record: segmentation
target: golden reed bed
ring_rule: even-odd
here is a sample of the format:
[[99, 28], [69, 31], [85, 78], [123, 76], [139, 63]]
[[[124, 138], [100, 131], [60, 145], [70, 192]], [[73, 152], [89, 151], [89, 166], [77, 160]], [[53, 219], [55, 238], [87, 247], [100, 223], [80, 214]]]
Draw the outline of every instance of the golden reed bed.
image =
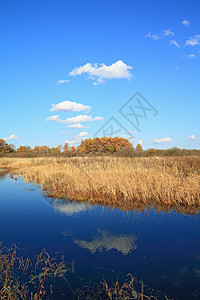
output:
[[200, 157], [170, 157], [164, 158], [160, 157], [148, 158], [125, 158], [103, 157], [95, 157], [57, 158], [53, 157], [47, 158], [0, 158], [0, 168], [8, 168], [12, 174], [22, 175], [25, 181], [40, 184], [42, 190], [48, 196], [73, 200], [84, 201], [88, 200], [92, 203], [97, 203], [114, 207], [119, 207], [126, 210], [143, 209], [147, 207], [153, 207], [168, 210], [174, 209], [180, 212], [189, 213], [198, 213], [200, 206]]

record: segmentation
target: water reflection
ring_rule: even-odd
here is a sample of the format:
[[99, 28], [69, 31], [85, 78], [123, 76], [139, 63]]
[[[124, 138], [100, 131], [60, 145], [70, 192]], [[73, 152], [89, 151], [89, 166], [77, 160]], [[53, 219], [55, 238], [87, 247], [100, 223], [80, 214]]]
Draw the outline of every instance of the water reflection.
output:
[[81, 247], [88, 250], [93, 254], [97, 252], [97, 251], [101, 252], [104, 248], [107, 252], [113, 249], [115, 249], [120, 252], [124, 255], [127, 255], [137, 248], [136, 243], [136, 239], [135, 235], [116, 235], [99, 229], [97, 230], [99, 234], [90, 241], [76, 239], [74, 242]]
[[48, 198], [48, 203], [49, 203], [53, 206], [55, 210], [68, 216], [70, 216], [78, 213], [87, 211], [93, 207], [90, 204], [86, 203], [69, 202], [65, 200], [59, 199]]
[[[102, 252], [103, 250], [108, 251], [114, 249], [124, 255], [127, 255], [137, 248], [136, 243], [136, 236], [133, 234], [115, 234], [108, 231], [97, 228], [97, 236], [92, 237], [88, 234], [88, 240], [86, 240], [75, 237], [78, 234], [69, 231], [61, 232], [62, 236], [67, 236], [72, 238], [75, 244], [85, 249], [89, 250], [90, 253], [93, 254], [97, 252]], [[92, 209], [93, 206], [88, 203], [74, 202], [69, 202], [65, 200], [51, 198], [47, 198], [47, 201], [53, 206], [55, 210], [68, 216], [72, 216], [73, 215], [81, 212], [85, 212]]]
[[[131, 272], [137, 279], [142, 279], [151, 287], [172, 295], [174, 299], [186, 300], [191, 299], [200, 299], [200, 292], [199, 288], [200, 282], [200, 241], [199, 237], [200, 225], [199, 216], [186, 216], [173, 212], [167, 213], [150, 210], [141, 212], [139, 206], [135, 212], [125, 212], [119, 208], [111, 209], [107, 207], [95, 206], [85, 203], [47, 198], [43, 199], [39, 189], [35, 188], [35, 192], [31, 193], [26, 189], [32, 185], [24, 185], [10, 179], [4, 172], [0, 171], [0, 180], [6, 178], [0, 185], [0, 238], [5, 244], [10, 245], [14, 242], [20, 249], [22, 255], [31, 257], [44, 248], [56, 254], [63, 254], [67, 262], [71, 262], [72, 274], [70, 272], [70, 284], [75, 288], [88, 283], [93, 278], [95, 282], [100, 282], [103, 278], [111, 284], [117, 277], [122, 278]], [[46, 206], [45, 199], [50, 204]], [[69, 297], [64, 299], [72, 299]]]
[[7, 170], [1, 169], [0, 170], [0, 181], [3, 181], [5, 179], [7, 172], [8, 174]]

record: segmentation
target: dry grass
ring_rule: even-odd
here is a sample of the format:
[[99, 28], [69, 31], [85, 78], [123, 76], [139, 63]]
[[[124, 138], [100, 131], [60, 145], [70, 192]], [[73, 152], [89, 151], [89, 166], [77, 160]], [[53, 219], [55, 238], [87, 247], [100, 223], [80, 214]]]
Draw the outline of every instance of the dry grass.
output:
[[197, 213], [200, 207], [200, 157], [172, 157], [164, 158], [160, 157], [148, 158], [124, 158], [104, 157], [88, 158], [90, 157], [78, 158], [11, 158], [0, 158], [0, 168], [7, 168], [13, 173], [23, 176], [25, 181], [39, 184], [46, 195], [59, 198], [66, 198], [70, 200], [75, 200], [84, 201], [88, 200], [92, 203], [98, 203], [129, 210], [137, 209], [144, 209], [152, 206], [158, 209], [175, 209], [178, 211], [186, 213]]
[[[72, 289], [66, 277], [64, 277], [67, 270], [63, 257], [62, 256], [60, 261], [56, 263], [55, 258], [51, 258], [44, 248], [41, 253], [34, 258], [25, 258], [17, 256], [17, 248], [14, 244], [9, 248], [3, 247], [0, 241], [0, 300], [35, 300], [56, 299], [60, 299], [58, 294], [52, 294], [52, 289], [49, 291], [50, 278], [54, 278], [54, 286], [62, 282], [55, 282], [55, 278], [58, 277], [65, 279], [71, 289]], [[103, 299], [111, 300], [136, 299], [141, 300], [145, 299], [150, 300], [166, 299], [165, 297], [161, 297], [161, 292], [158, 297], [150, 295], [154, 292], [149, 287], [146, 295], [144, 292], [144, 285], [142, 281], [140, 293], [136, 291], [136, 281], [130, 273], [128, 275], [130, 279], [125, 281], [120, 287], [118, 280], [109, 287], [105, 280], [98, 285], [89, 285], [88, 288], [72, 290], [72, 294], [70, 299], [81, 300], [88, 299], [98, 300]]]
[[57, 264], [54, 258], [51, 258], [44, 248], [41, 253], [34, 259], [32, 259], [20, 257], [17, 256], [17, 248], [14, 244], [9, 248], [3, 247], [0, 241], [0, 299], [13, 300], [36, 300], [49, 299], [47, 292], [49, 283], [48, 282], [49, 277], [63, 277], [67, 270], [63, 257]]
[[[110, 300], [126, 300], [130, 299], [145, 300], [159, 300], [163, 299], [174, 300], [172, 299], [167, 297], [159, 292], [154, 290], [152, 291], [148, 287], [147, 295], [146, 292], [144, 294], [144, 284], [142, 280], [140, 283], [141, 287], [140, 288], [136, 287], [136, 279], [130, 274], [126, 275], [128, 276], [127, 280], [121, 285], [120, 285], [118, 280], [114, 282], [110, 287], [105, 280], [103, 281], [98, 285], [90, 285], [84, 289], [77, 289], [75, 292], [75, 299], [80, 300], [86, 300], [84, 299], [91, 300], [101, 300], [105, 299]], [[159, 294], [159, 296], [154, 296], [153, 297], [152, 292]]]

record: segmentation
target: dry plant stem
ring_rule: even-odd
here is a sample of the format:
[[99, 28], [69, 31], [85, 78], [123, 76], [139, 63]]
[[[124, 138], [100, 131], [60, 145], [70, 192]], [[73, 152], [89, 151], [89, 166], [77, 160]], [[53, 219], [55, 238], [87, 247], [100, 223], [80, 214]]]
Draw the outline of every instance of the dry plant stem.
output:
[[87, 291], [84, 292], [80, 290], [76, 290], [76, 299], [100, 299], [117, 300], [128, 299], [147, 300], [158, 300], [158, 298], [154, 296], [149, 296], [145, 294], [144, 289], [144, 285], [142, 281], [141, 286], [141, 290], [140, 292], [136, 291], [135, 286], [135, 280], [131, 274], [127, 274], [128, 278], [120, 287], [118, 280], [110, 286], [108, 284], [105, 280], [99, 285], [97, 286], [89, 286]]
[[47, 158], [0, 158], [0, 168], [7, 168], [13, 174], [17, 174], [22, 176], [26, 182], [31, 182], [40, 185], [43, 191], [48, 196], [60, 198], [66, 198], [70, 200], [84, 201], [88, 200], [92, 203], [106, 204], [112, 207], [119, 207], [126, 210], [143, 209], [148, 206], [152, 206], [158, 209], [175, 209], [178, 211], [186, 213], [194, 213], [198, 212], [200, 205], [200, 157], [172, 157], [164, 158], [160, 157], [146, 158], [118, 158], [110, 157], [58, 158], [53, 157]]
[[[27, 257], [26, 259], [17, 257], [16, 246], [14, 245], [10, 248], [3, 247], [0, 241], [0, 299], [13, 300], [36, 300], [49, 299], [46, 289], [46, 284], [48, 277], [64, 276], [62, 275], [67, 271], [63, 256], [58, 263], [43, 249], [33, 262], [35, 263], [33, 265]], [[93, 299], [91, 300], [100, 299], [116, 300], [129, 299], [138, 299], [158, 300], [158, 298], [154, 296], [149, 296], [145, 295], [143, 281], [141, 284], [141, 292], [137, 292], [135, 288], [135, 282], [132, 275], [128, 274], [128, 279], [120, 286], [118, 279], [111, 287], [104, 281], [99, 285], [89, 286], [87, 291], [85, 292], [79, 289], [73, 291], [71, 286], [66, 277], [63, 277], [70, 287], [74, 299]], [[28, 285], [33, 278], [37, 278], [35, 283], [37, 284], [37, 291], [35, 292], [28, 290]], [[22, 282], [23, 276], [21, 278], [21, 283], [18, 279], [20, 269], [22, 275], [26, 272], [26, 282]]]
[[[60, 262], [56, 263], [55, 259], [50, 257], [44, 248], [41, 253], [37, 256], [34, 264], [36, 268], [32, 267], [32, 263], [29, 258], [17, 257], [16, 250], [17, 249], [15, 245], [9, 248], [2, 247], [0, 242], [0, 299], [13, 300], [21, 299], [22, 300], [27, 299], [39, 300], [43, 299], [46, 295], [46, 282], [49, 277], [63, 276], [67, 270], [66, 266], [62, 257]], [[34, 281], [37, 286], [37, 292], [29, 292], [28, 286], [34, 277], [38, 279]], [[33, 276], [35, 275], [39, 275], [41, 276]]]

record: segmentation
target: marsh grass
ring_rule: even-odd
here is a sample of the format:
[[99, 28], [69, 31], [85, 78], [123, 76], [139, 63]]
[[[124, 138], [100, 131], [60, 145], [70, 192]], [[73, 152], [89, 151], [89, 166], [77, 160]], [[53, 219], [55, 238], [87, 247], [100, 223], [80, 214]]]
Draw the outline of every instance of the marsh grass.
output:
[[62, 277], [66, 273], [67, 269], [63, 258], [58, 262], [47, 253], [44, 248], [41, 253], [34, 259], [25, 258], [17, 256], [17, 248], [14, 244], [9, 248], [4, 247], [0, 243], [0, 299], [13, 300], [20, 299], [39, 300], [48, 298], [48, 282], [49, 278]]
[[26, 182], [31, 182], [40, 185], [43, 192], [47, 196], [79, 201], [90, 201], [91, 204], [96, 204], [107, 205], [111, 207], [118, 207], [127, 210], [144, 209], [148, 207], [169, 210], [174, 209], [180, 212], [189, 213], [197, 213], [200, 207], [200, 157], [174, 157], [132, 158], [100, 157], [54, 158], [56, 157], [42, 158], [0, 158], [0, 168], [7, 168], [13, 174], [17, 174], [23, 177]]
[[153, 290], [144, 284], [142, 280], [140, 282], [129, 273], [126, 280], [121, 285], [118, 279], [114, 283], [110, 285], [104, 280], [99, 284], [94, 285], [91, 283], [83, 289], [77, 289], [75, 292], [75, 299], [80, 300], [85, 300], [83, 299], [92, 300], [101, 300], [105, 299], [110, 300], [126, 300], [130, 299], [141, 300], [174, 300], [167, 297], [159, 291]]
[[8, 172], [6, 169], [0, 169], [0, 181], [4, 179], [4, 178]]
[[0, 241], [0, 299], [13, 300], [31, 300], [54, 299], [59, 299], [59, 295], [53, 295], [49, 289], [49, 279], [52, 278], [61, 277], [65, 280], [72, 291], [71, 298], [76, 300], [87, 299], [96, 299], [119, 300], [126, 299], [151, 300], [166, 299], [158, 290], [159, 296], [153, 296], [151, 289], [148, 288], [147, 293], [144, 293], [144, 285], [141, 281], [141, 288], [138, 293], [136, 289], [136, 281], [130, 273], [128, 275], [130, 279], [126, 280], [120, 287], [120, 285], [118, 280], [110, 286], [109, 286], [105, 280], [100, 283], [95, 285], [89, 284], [89, 286], [85, 288], [79, 288], [73, 291], [65, 275], [65, 274], [69, 268], [67, 268], [63, 256], [58, 262], [48, 254], [45, 249], [33, 259], [20, 257], [17, 254], [17, 248], [14, 244], [9, 248], [3, 247]]

